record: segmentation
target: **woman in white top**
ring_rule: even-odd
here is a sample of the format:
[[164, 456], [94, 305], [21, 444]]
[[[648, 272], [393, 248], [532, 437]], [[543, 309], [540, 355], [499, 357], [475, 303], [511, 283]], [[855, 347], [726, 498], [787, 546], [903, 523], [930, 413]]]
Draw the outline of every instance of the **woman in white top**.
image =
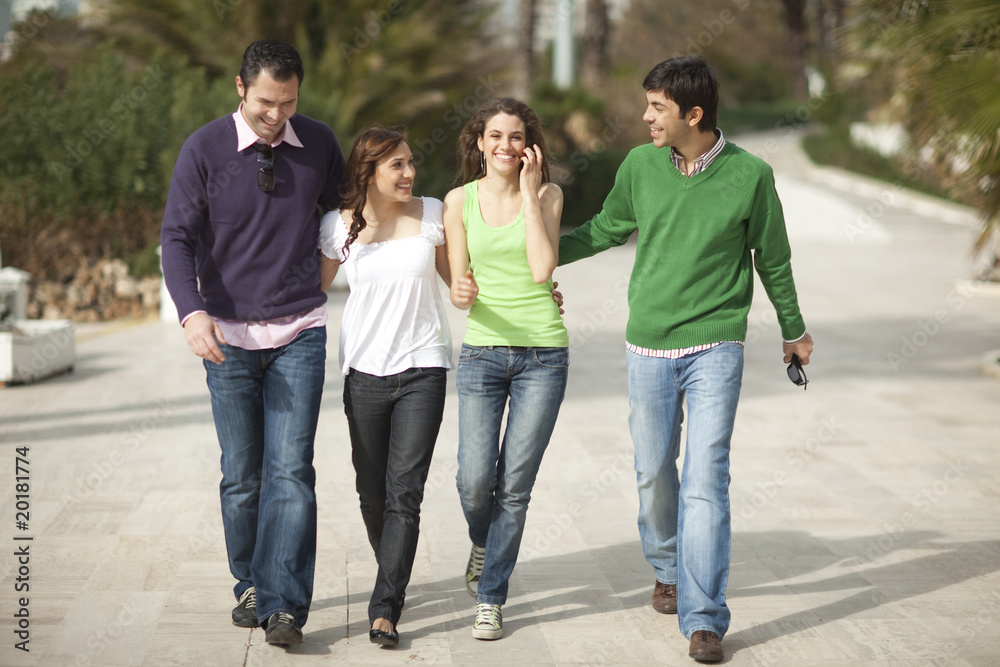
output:
[[342, 265], [351, 288], [343, 316], [340, 340], [340, 366], [345, 379], [344, 400], [362, 515], [379, 567], [369, 606], [370, 641], [389, 647], [398, 645], [398, 623], [415, 555], [423, 490], [444, 408], [447, 369], [451, 367], [451, 339], [436, 276], [451, 284], [444, 242], [441, 200], [411, 195], [415, 172], [412, 155], [402, 133], [378, 127], [366, 130], [356, 139], [349, 158], [342, 209], [326, 214], [321, 221], [320, 242], [323, 288], [328, 288]]

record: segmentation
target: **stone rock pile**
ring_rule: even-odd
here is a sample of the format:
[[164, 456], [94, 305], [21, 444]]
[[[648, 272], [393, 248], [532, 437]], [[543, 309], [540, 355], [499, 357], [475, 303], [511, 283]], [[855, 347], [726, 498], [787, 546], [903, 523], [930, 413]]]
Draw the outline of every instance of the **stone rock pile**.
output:
[[118, 258], [81, 266], [68, 284], [55, 281], [32, 280], [28, 293], [27, 314], [28, 319], [68, 319], [79, 322], [94, 322], [130, 318], [142, 318], [158, 313], [160, 297], [158, 276], [149, 276], [137, 279], [130, 276], [127, 265]]

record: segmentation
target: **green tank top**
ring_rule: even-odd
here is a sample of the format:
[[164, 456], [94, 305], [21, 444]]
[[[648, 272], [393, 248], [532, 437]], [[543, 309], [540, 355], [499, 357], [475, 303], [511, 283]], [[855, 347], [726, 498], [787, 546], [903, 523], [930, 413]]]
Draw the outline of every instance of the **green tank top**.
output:
[[479, 346], [499, 345], [525, 347], [568, 347], [568, 333], [551, 295], [552, 279], [542, 284], [535, 283], [528, 264], [523, 208], [514, 221], [502, 227], [490, 227], [484, 221], [478, 200], [478, 180], [465, 184], [463, 216], [472, 271], [479, 288], [479, 294], [468, 315], [465, 344]]

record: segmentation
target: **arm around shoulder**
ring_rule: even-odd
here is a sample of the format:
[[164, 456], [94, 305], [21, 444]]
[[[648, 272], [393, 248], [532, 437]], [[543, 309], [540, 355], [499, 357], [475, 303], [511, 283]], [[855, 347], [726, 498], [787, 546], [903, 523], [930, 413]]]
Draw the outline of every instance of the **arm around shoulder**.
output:
[[605, 250], [625, 244], [638, 226], [633, 200], [630, 158], [626, 158], [616, 174], [614, 186], [606, 198], [601, 211], [591, 219], [559, 239], [559, 264], [564, 265], [592, 256]]

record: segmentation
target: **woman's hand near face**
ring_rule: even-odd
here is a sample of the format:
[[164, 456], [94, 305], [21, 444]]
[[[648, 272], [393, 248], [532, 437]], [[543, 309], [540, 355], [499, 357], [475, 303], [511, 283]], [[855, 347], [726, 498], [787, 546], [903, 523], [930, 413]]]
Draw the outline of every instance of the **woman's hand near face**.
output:
[[520, 171], [520, 179], [519, 188], [522, 196], [526, 196], [537, 197], [542, 178], [542, 169], [543, 157], [541, 151], [537, 145], [532, 145], [526, 149], [521, 158], [522, 162], [522, 167]]

